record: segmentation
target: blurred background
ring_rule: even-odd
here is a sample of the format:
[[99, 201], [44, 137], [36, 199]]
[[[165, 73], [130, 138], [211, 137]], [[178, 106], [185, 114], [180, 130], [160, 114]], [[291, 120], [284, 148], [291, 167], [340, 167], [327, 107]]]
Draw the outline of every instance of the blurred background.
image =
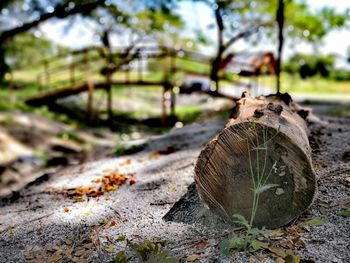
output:
[[227, 119], [236, 100], [246, 89], [254, 96], [265, 95], [278, 92], [289, 92], [295, 101], [309, 105], [317, 114], [342, 118], [350, 117], [350, 4], [348, 0], [261, 0], [257, 1], [191, 0], [85, 0], [78, 1], [60, 0], [1, 0], [0, 5], [0, 185], [0, 196], [10, 189], [14, 189], [24, 175], [35, 175], [51, 169], [117, 155], [131, 153], [140, 149], [147, 138], [165, 133], [172, 129], [181, 129], [184, 125], [219, 118]]

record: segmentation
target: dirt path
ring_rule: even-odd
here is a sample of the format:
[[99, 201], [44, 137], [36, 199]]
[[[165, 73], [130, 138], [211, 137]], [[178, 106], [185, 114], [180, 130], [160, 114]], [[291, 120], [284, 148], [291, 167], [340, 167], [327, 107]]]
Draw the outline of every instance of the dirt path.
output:
[[[164, 221], [163, 217], [186, 192], [188, 187], [193, 181], [193, 167], [202, 146], [224, 126], [224, 120], [218, 119], [174, 130], [170, 134], [152, 139], [145, 150], [137, 154], [120, 158], [108, 159], [66, 169], [60, 173], [48, 175], [7, 199], [0, 202], [0, 262], [108, 262], [113, 260], [117, 252], [124, 249], [125, 243], [120, 236], [136, 242], [147, 240], [161, 240], [165, 242], [164, 249], [181, 262], [197, 260], [196, 262], [275, 262], [276, 258], [284, 256], [268, 249], [258, 253], [243, 252], [235, 253], [229, 258], [221, 255], [218, 244], [230, 231], [225, 224], [215, 225], [205, 219], [205, 212], [195, 215], [195, 221], [187, 223]], [[293, 245], [290, 251], [301, 256], [304, 262], [350, 262], [350, 219], [342, 217], [338, 213], [350, 204], [349, 180], [350, 176], [350, 164], [343, 155], [349, 145], [350, 131], [350, 118], [325, 118], [331, 124], [326, 127], [312, 126], [314, 163], [319, 180], [318, 185], [318, 193], [313, 206], [290, 227], [281, 229], [284, 234], [269, 240], [278, 246], [292, 237], [299, 236], [301, 241], [299, 245]], [[112, 176], [127, 177], [125, 182], [118, 190], [106, 192], [106, 178]], [[305, 226], [304, 221], [317, 218], [325, 221], [318, 226]], [[140, 262], [134, 252], [127, 248], [126, 253], [132, 257], [130, 262]]]

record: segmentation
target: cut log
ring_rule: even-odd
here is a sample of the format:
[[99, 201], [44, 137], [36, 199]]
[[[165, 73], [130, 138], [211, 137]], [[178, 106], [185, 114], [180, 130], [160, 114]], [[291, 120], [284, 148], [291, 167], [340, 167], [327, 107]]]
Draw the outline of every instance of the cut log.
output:
[[289, 223], [303, 212], [312, 202], [316, 188], [316, 179], [311, 160], [311, 151], [308, 140], [308, 130], [306, 120], [308, 113], [292, 102], [288, 94], [274, 95], [253, 99], [245, 92], [234, 109], [231, 118], [224, 129], [214, 139], [210, 141], [202, 151], [198, 159], [195, 170], [195, 180], [198, 193], [200, 197], [209, 207], [213, 211], [232, 224], [235, 220], [234, 214], [242, 215], [254, 225], [260, 227], [275, 228]]

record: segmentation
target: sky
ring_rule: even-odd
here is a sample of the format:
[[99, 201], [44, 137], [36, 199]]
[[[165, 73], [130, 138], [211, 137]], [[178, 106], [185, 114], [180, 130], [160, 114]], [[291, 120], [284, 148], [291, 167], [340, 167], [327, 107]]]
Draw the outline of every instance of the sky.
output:
[[[98, 43], [93, 31], [91, 28], [81, 21], [75, 24], [68, 32], [64, 33], [64, 28], [67, 22], [59, 21], [55, 21], [51, 20], [41, 25], [40, 29], [44, 36], [60, 44], [74, 48], [80, 48], [89, 45]], [[186, 24], [184, 32], [185, 35], [191, 35], [195, 27], [205, 29], [207, 25], [213, 21], [212, 11], [203, 3], [194, 3], [190, 1], [185, 1], [180, 4], [179, 12]], [[347, 54], [347, 50], [350, 46], [350, 29], [343, 29], [330, 32], [325, 38], [319, 49], [319, 52], [324, 54], [333, 53], [343, 57]], [[350, 7], [350, 0], [306, 0], [312, 9], [319, 9], [325, 6], [335, 7], [338, 11], [343, 11]], [[298, 45], [292, 48], [286, 45], [284, 55], [286, 58], [297, 51], [299, 51], [310, 53], [314, 50], [311, 45], [304, 43], [299, 43]], [[249, 51], [263, 50], [274, 51], [277, 47], [272, 44], [264, 43], [264, 45], [259, 45], [255, 47], [249, 47]], [[247, 50], [247, 45], [243, 40], [236, 43], [234, 47], [237, 52]], [[201, 52], [209, 53], [213, 53], [213, 48], [203, 48]], [[209, 34], [215, 36], [215, 31], [209, 32]]]

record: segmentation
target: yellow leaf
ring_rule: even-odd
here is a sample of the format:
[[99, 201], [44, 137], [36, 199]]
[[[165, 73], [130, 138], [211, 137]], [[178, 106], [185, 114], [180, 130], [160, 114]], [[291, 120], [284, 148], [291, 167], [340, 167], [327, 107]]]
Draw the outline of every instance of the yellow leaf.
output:
[[168, 188], [168, 191], [171, 192], [175, 192], [176, 191], [176, 187], [174, 185], [170, 185]]
[[83, 215], [86, 216], [90, 216], [93, 215], [89, 212], [84, 212]]
[[115, 246], [111, 245], [106, 248], [104, 250], [109, 253], [113, 253], [114, 249], [114, 247]]

